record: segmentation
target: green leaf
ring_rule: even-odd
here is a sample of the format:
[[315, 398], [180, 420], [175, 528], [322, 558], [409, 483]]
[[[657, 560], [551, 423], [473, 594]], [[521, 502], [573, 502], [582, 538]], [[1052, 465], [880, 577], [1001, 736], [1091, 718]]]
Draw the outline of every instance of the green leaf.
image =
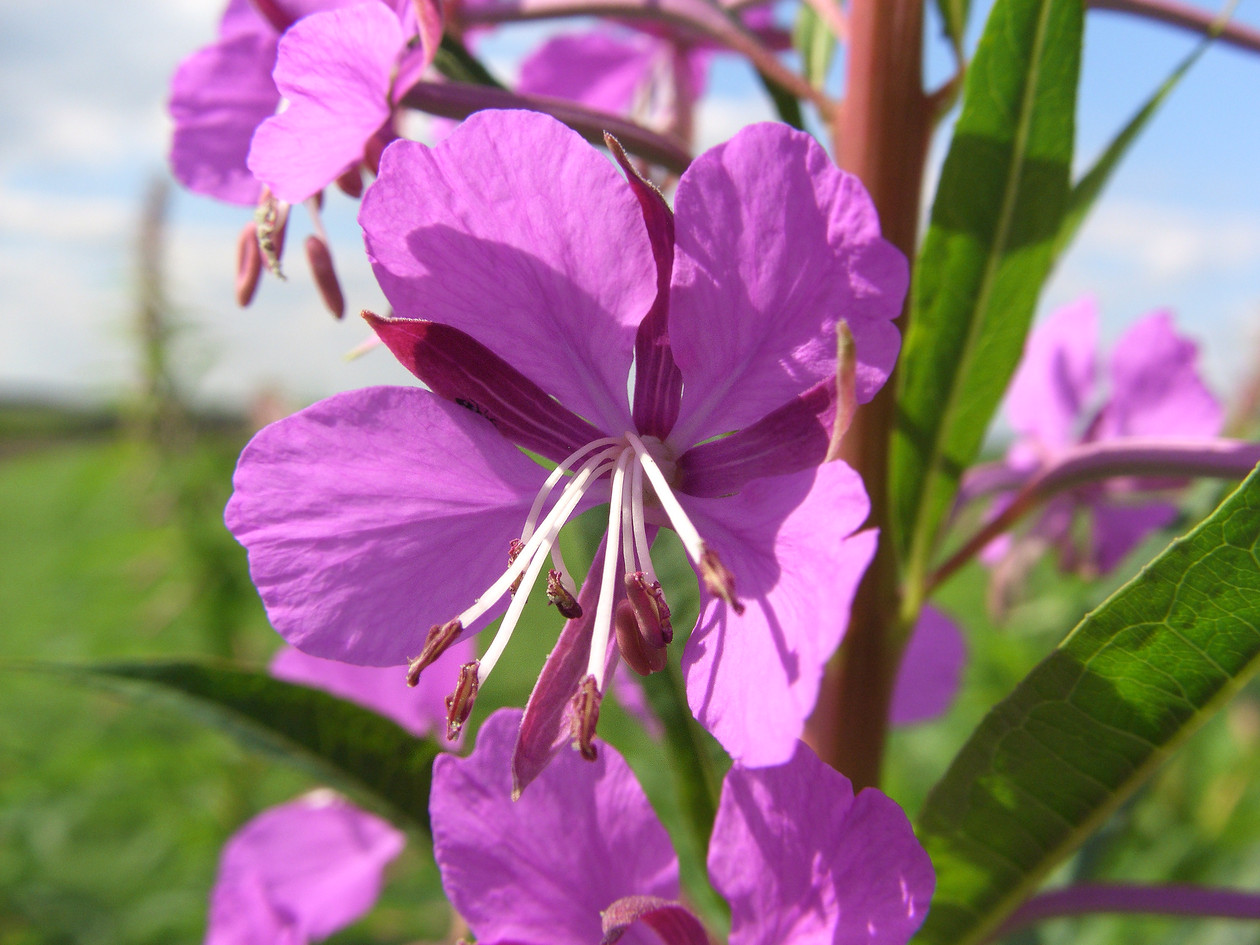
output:
[[23, 667], [55, 672], [131, 697], [155, 695], [197, 719], [239, 739], [249, 747], [273, 753], [310, 771], [314, 776], [355, 795], [395, 819], [428, 830], [428, 803], [432, 763], [440, 751], [433, 741], [416, 738], [389, 719], [324, 692], [272, 678], [265, 673], [212, 662], [156, 661], [152, 662], [114, 662], [83, 666], [26, 663]]
[[1184, 76], [1211, 44], [1209, 39], [1199, 44], [1175, 69], [1111, 142], [1091, 168], [1072, 189], [1067, 210], [1054, 245], [1053, 256], [1056, 262], [1076, 235], [1096, 200], [1110, 180], [1112, 174], [1152, 117]]
[[894, 533], [907, 567], [909, 607], [916, 608], [922, 579], [962, 473], [977, 455], [986, 429], [1019, 358], [1040, 289], [1049, 271], [1053, 243], [1059, 232], [1069, 191], [1083, 18], [1080, 0], [999, 0], [994, 5], [964, 87], [962, 109], [943, 169], [926, 238], [916, 263], [908, 333], [899, 370], [899, 413], [892, 444], [891, 473]]
[[813, 86], [822, 89], [833, 61], [836, 48], [836, 37], [812, 6], [805, 3], [800, 5], [793, 30], [793, 44], [801, 56], [803, 74]]
[[1111, 815], [1160, 764], [1254, 675], [1260, 662], [1260, 471], [1254, 472], [1198, 529], [1174, 543], [1142, 572], [1082, 621], [1069, 637], [987, 716], [928, 796], [916, 829], [936, 868], [938, 883], [928, 919], [917, 940], [930, 945], [969, 945], [983, 941], [1050, 871]]

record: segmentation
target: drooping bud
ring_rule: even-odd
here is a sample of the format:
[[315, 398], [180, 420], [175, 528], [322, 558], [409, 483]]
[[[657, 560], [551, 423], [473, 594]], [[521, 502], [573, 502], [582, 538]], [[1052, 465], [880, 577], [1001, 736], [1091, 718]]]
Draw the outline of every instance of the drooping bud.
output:
[[666, 603], [662, 587], [658, 581], [649, 582], [644, 571], [628, 572], [624, 578], [628, 598], [638, 622], [638, 629], [648, 644], [654, 648], [663, 648], [672, 641], [673, 635], [670, 609]]
[[289, 204], [279, 200], [268, 190], [264, 190], [262, 198], [255, 211], [255, 221], [257, 228], [258, 240], [263, 259], [269, 271], [282, 280], [286, 278], [282, 271], [280, 262], [283, 252], [289, 212]]
[[330, 251], [325, 241], [317, 235], [312, 234], [305, 240], [305, 250], [317, 287], [326, 306], [336, 319], [344, 318], [345, 308], [344, 297], [334, 267]]
[[459, 637], [464, 629], [460, 620], [456, 618], [442, 624], [436, 624], [428, 631], [422, 653], [409, 662], [407, 674], [407, 684], [412, 687], [417, 685], [422, 671], [438, 659]]
[[[517, 538], [510, 540], [508, 556], [508, 562], [509, 568], [514, 564], [525, 546], [524, 542]], [[510, 586], [509, 591], [510, 595], [514, 596], [518, 590], [524, 577], [524, 570], [516, 578]]]
[[700, 558], [700, 575], [708, 592], [724, 601], [738, 614], [744, 613], [744, 605], [735, 597], [734, 577], [721, 561], [716, 552], [706, 546], [702, 546], [703, 548]]
[[251, 220], [243, 228], [238, 238], [238, 251], [235, 293], [238, 305], [243, 308], [250, 304], [256, 292], [261, 275], [262, 257], [259, 245], [257, 225]]
[[360, 166], [356, 165], [345, 172], [337, 178], [336, 183], [339, 189], [353, 200], [361, 197], [363, 190], [362, 172]]
[[461, 666], [458, 683], [453, 693], [445, 698], [447, 710], [447, 738], [451, 741], [456, 740], [469, 717], [475, 704], [479, 686], [478, 670], [480, 661], [474, 660]]
[[563, 584], [560, 572], [555, 569], [551, 569], [548, 574], [546, 595], [549, 603], [555, 605], [560, 614], [567, 619], [576, 619], [582, 616], [583, 610], [576, 598]]
[[620, 654], [630, 668], [640, 676], [647, 676], [664, 668], [667, 660], [667, 650], [662, 646], [654, 646], [645, 638], [633, 606], [627, 601], [623, 600], [617, 604], [614, 615], [614, 629]]
[[593, 741], [598, 720], [601, 698], [594, 675], [587, 675], [581, 683], [570, 705], [573, 745], [586, 760], [593, 761], [597, 759], [598, 753]]

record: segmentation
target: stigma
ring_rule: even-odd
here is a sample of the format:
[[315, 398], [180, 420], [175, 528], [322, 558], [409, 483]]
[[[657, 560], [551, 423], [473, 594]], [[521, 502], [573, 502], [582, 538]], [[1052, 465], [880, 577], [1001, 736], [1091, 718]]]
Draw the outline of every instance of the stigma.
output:
[[448, 700], [447, 737], [455, 740], [472, 710], [475, 697], [503, 654], [522, 615], [528, 594], [547, 566], [546, 595], [562, 616], [571, 620], [584, 616], [576, 585], [559, 549], [560, 532], [589, 496], [608, 497], [606, 549], [600, 571], [586, 574], [586, 582], [597, 582], [598, 591], [590, 628], [590, 650], [587, 672], [574, 698], [574, 744], [586, 758], [595, 757], [591, 742], [612, 644], [632, 670], [644, 676], [664, 668], [673, 633], [671, 613], [650, 556], [651, 538], [659, 526], [673, 527], [706, 590], [741, 614], [744, 608], [735, 595], [734, 577], [703, 540], [675, 494], [676, 465], [669, 448], [657, 438], [626, 432], [620, 437], [599, 438], [574, 451], [552, 470], [535, 498], [518, 537], [509, 543], [506, 568], [474, 603], [453, 618], [430, 628], [422, 651], [407, 667], [407, 684], [415, 686], [422, 672], [507, 595], [510, 599], [496, 634], [482, 657], [462, 666], [456, 691]]

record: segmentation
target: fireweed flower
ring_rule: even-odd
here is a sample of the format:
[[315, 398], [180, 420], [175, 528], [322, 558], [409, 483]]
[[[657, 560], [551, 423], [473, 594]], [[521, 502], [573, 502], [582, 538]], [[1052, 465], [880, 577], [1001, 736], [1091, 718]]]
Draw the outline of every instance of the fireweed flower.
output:
[[[584, 764], [571, 754], [556, 760], [526, 796], [513, 803], [506, 769], [517, 724], [516, 713], [504, 709], [491, 716], [479, 731], [475, 751], [467, 758], [444, 756], [436, 761], [430, 804], [435, 856], [448, 897], [485, 945], [582, 945], [602, 941], [704, 945], [708, 940], [698, 920], [679, 902], [678, 863], [667, 835], [625, 761], [614, 749], [603, 745], [596, 764]], [[731, 945], [801, 945], [818, 942], [895, 945], [906, 942], [925, 918], [935, 882], [931, 865], [898, 805], [873, 788], [854, 796], [851, 783], [798, 742], [787, 764], [751, 770], [736, 764], [725, 780], [708, 853], [708, 869], [715, 888], [732, 905]]]
[[[515, 763], [521, 787], [570, 739], [588, 755], [604, 683], [619, 654], [640, 673], [660, 668], [672, 633], [667, 597], [652, 568], [651, 539], [662, 525], [675, 529], [700, 577], [702, 610], [681, 659], [692, 711], [732, 754], [753, 766], [785, 762], [815, 700], [823, 667], [843, 635], [854, 589], [875, 548], [875, 532], [859, 532], [869, 506], [858, 476], [841, 462], [822, 465], [835, 406], [836, 322], [845, 318], [856, 341], [856, 399], [868, 400], [889, 375], [900, 341], [893, 323], [907, 284], [904, 258], [879, 236], [876, 214], [858, 180], [836, 168], [812, 138], [776, 125], [754, 126], [697, 159], [678, 184], [676, 217], [655, 190], [633, 174], [624, 179], [606, 158], [548, 115], [483, 111], [434, 149], [402, 140], [389, 147], [359, 215], [377, 278], [400, 319], [369, 318], [387, 347], [431, 389], [378, 388], [338, 395], [263, 430], [242, 453], [227, 524], [249, 551], [251, 573], [278, 632], [309, 654], [386, 666], [412, 657], [413, 678], [447, 646], [507, 611], [484, 657], [465, 666], [449, 705], [451, 730], [458, 730], [517, 624], [528, 591], [546, 567], [548, 596], [569, 619], [529, 701]], [[558, 551], [557, 536], [569, 516], [607, 501], [608, 534], [580, 592]], [[520, 446], [556, 465], [543, 469]]]
[[[1198, 350], [1192, 341], [1176, 333], [1168, 312], [1155, 312], [1134, 323], [1118, 341], [1111, 355], [1105, 396], [1096, 374], [1097, 314], [1094, 300], [1087, 298], [1059, 310], [1030, 334], [1023, 358], [1009, 390], [1005, 412], [1018, 435], [998, 473], [1014, 482], [1032, 475], [1074, 445], [1131, 437], [1217, 436], [1223, 424], [1222, 410], [1199, 376], [1196, 366]], [[1178, 509], [1170, 502], [1141, 500], [1140, 493], [1176, 485], [1167, 481], [1124, 479], [1077, 488], [1051, 499], [1024, 543], [998, 542], [986, 549], [986, 561], [1009, 563], [1016, 572], [1032, 548], [1056, 547], [1063, 569], [1105, 574], [1150, 533], [1172, 522]], [[1073, 530], [1078, 511], [1084, 511], [1091, 522], [1088, 539], [1083, 548]]]
[[[424, 44], [407, 44], [421, 28], [423, 0], [231, 0], [224, 15], [217, 40], [181, 62], [172, 81], [169, 109], [175, 125], [170, 159], [175, 176], [192, 191], [231, 203], [257, 206], [256, 220], [246, 225], [239, 242], [237, 298], [243, 306], [252, 299], [263, 263], [278, 274], [290, 204], [305, 201], [335, 182], [354, 197], [362, 193], [361, 166], [373, 172], [381, 150], [394, 136], [389, 93], [396, 75], [414, 76], [426, 61]], [[310, 203], [316, 234], [307, 239], [306, 254], [326, 303], [338, 316], [345, 310], [315, 202]]]
[[251, 945], [263, 942], [301, 945], [327, 937], [365, 915], [379, 896], [384, 868], [403, 850], [404, 836], [385, 821], [356, 807], [329, 790], [320, 790], [262, 812], [239, 830], [224, 848], [210, 902], [206, 945]]

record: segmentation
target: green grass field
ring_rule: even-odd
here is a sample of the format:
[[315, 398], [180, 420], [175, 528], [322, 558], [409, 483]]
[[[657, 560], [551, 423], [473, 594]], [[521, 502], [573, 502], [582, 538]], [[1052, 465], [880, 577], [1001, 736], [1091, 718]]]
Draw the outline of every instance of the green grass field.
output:
[[[0, 945], [199, 942], [204, 934], [205, 906], [220, 846], [253, 813], [314, 786], [308, 777], [273, 757], [261, 757], [158, 700], [103, 694], [72, 674], [41, 671], [31, 661], [73, 665], [101, 659], [217, 655], [260, 666], [278, 644], [248, 581], [243, 552], [221, 526], [221, 512], [242, 435], [215, 431], [166, 452], [106, 425], [71, 429], [44, 422], [0, 424], [0, 680]], [[1252, 692], [1241, 697], [1204, 730], [1065, 870], [1065, 876], [1212, 883], [1247, 888], [1260, 884], [1260, 703]], [[1027, 599], [999, 629], [984, 616], [984, 572], [970, 568], [946, 588], [941, 602], [965, 624], [971, 652], [965, 691], [947, 719], [893, 736], [887, 788], [912, 813], [972, 726], [1106, 590], [1058, 580], [1047, 567], [1035, 573]], [[440, 940], [450, 931], [432, 866], [415, 845], [393, 868], [387, 898], [370, 918], [335, 938], [338, 943]], [[1240, 943], [1257, 941], [1256, 927], [1243, 923], [1098, 919], [1048, 924], [1018, 941], [1081, 945], [1140, 942]], [[553, 615], [533, 603], [527, 622], [476, 712], [479, 719], [496, 704], [521, 704], [556, 631]], [[671, 816], [670, 778], [655, 744], [611, 709], [600, 729], [628, 754], [663, 816]], [[695, 612], [692, 600], [670, 598], [678, 612]]]

